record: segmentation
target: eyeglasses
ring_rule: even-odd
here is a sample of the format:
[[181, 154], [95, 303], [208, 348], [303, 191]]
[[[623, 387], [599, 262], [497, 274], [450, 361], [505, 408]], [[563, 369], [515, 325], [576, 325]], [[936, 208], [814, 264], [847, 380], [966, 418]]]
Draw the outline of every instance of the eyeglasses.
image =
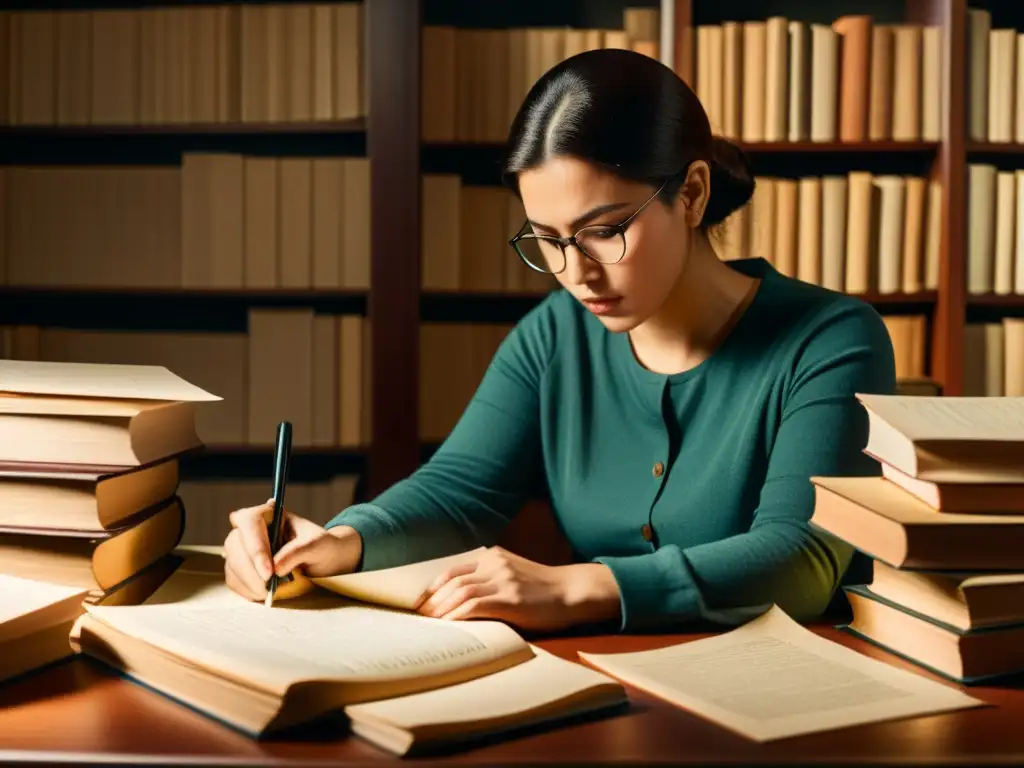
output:
[[624, 257], [626, 250], [625, 231], [636, 218], [667, 186], [667, 181], [631, 215], [619, 224], [588, 225], [569, 237], [560, 237], [521, 231], [529, 225], [525, 222], [519, 233], [508, 242], [526, 265], [539, 272], [554, 274], [562, 272], [567, 264], [565, 250], [567, 246], [574, 245], [587, 257], [601, 264], [608, 265], [616, 264]]

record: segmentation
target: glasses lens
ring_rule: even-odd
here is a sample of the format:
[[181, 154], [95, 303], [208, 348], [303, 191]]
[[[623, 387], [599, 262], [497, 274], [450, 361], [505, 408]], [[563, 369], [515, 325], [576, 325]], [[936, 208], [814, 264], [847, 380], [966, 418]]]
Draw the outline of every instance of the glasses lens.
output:
[[577, 235], [577, 241], [590, 257], [596, 261], [606, 264], [614, 264], [621, 260], [625, 252], [625, 240], [624, 235], [618, 228], [603, 226], [593, 226], [582, 229]]
[[535, 269], [545, 272], [554, 273], [560, 272], [564, 266], [564, 257], [560, 247], [557, 243], [544, 238], [540, 238], [532, 236], [524, 236], [516, 241], [515, 246], [522, 258]]

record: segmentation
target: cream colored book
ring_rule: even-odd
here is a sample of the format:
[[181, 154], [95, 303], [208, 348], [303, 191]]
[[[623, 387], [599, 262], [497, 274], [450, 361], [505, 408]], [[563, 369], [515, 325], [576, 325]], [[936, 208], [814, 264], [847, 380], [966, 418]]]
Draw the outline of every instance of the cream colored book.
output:
[[868, 413], [869, 435], [864, 451], [914, 478], [936, 482], [1024, 482], [1024, 397], [941, 396], [931, 397], [858, 394], [857, 398]]
[[53, 584], [38, 580], [0, 574], [0, 682], [72, 655], [72, 650], [68, 637], [72, 624], [82, 613], [82, 605], [87, 595], [87, 591], [78, 587]]
[[[489, 678], [543, 657], [508, 625], [494, 621], [451, 622], [341, 596], [335, 589], [394, 604], [409, 605], [452, 559], [354, 575], [362, 578], [319, 580], [332, 586], [276, 602], [271, 609], [237, 595], [208, 567], [190, 568], [187, 561], [150, 599], [140, 606], [87, 606], [74, 631], [80, 651], [121, 670], [148, 686], [247, 733], [261, 737], [350, 706], [382, 702], [356, 711], [364, 736], [393, 751], [406, 752], [415, 741], [455, 740], [625, 701], [624, 689], [605, 676], [582, 679], [576, 670], [544, 661], [484, 683]], [[435, 696], [413, 697], [432, 690]], [[495, 697], [496, 689], [509, 695]]]
[[221, 400], [160, 366], [0, 360], [0, 461], [83, 464], [123, 467], [148, 464], [202, 445], [195, 428], [196, 403]]
[[776, 606], [734, 630], [707, 638], [648, 651], [613, 654], [579, 654], [584, 661], [612, 676], [755, 741], [762, 742], [863, 724], [982, 706], [984, 702], [954, 688], [872, 658], [814, 634], [789, 617], [781, 608]]
[[1013, 293], [1016, 237], [1016, 175], [1014, 171], [997, 171], [996, 176], [996, 192], [994, 221], [995, 225], [993, 265], [993, 292], [1000, 295], [1008, 295]]

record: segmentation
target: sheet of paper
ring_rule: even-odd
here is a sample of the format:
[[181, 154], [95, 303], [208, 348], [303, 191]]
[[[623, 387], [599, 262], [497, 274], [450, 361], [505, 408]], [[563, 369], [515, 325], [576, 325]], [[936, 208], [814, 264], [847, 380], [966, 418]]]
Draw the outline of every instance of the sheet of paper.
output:
[[761, 616], [736, 629], [712, 637], [650, 651], [619, 654], [579, 654], [582, 659], [613, 676], [752, 739], [764, 741], [861, 724], [984, 705], [981, 701], [949, 686], [871, 658], [819, 636], [796, 622], [776, 606]]
[[867, 407], [885, 421], [912, 440], [942, 439], [955, 440], [1005, 440], [1024, 441], [1024, 397], [957, 397], [885, 396], [862, 394], [857, 397]]
[[89, 613], [119, 631], [218, 672], [249, 681], [275, 693], [282, 693], [290, 684], [303, 680], [338, 680], [407, 678], [450, 671], [500, 658], [527, 644], [508, 626], [495, 622], [466, 622], [460, 624], [358, 604], [322, 590], [269, 607], [247, 600], [227, 588], [221, 576], [187, 572], [174, 574], [143, 606], [86, 606]]
[[439, 575], [448, 568], [477, 559], [486, 548], [481, 547], [470, 551], [449, 556], [387, 569], [312, 579], [313, 582], [326, 589], [362, 601], [408, 610], [412, 609], [421, 595]]
[[72, 597], [85, 595], [80, 587], [56, 584], [8, 575], [0, 574], [0, 625], [15, 618], [29, 614]]
[[126, 365], [90, 363], [70, 363], [38, 361], [0, 360], [0, 392], [119, 399], [148, 399], [178, 401], [217, 401], [223, 398], [207, 392], [160, 366]]

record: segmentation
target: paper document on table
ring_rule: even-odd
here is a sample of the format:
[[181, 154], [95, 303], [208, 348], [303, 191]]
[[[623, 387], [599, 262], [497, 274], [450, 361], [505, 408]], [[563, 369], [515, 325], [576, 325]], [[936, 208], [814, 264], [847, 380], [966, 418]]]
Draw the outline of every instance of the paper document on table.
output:
[[757, 741], [767, 741], [823, 730], [984, 705], [981, 701], [949, 686], [871, 658], [812, 633], [776, 606], [743, 626], [716, 636], [649, 651], [613, 654], [578, 653], [582, 659], [610, 675]]

